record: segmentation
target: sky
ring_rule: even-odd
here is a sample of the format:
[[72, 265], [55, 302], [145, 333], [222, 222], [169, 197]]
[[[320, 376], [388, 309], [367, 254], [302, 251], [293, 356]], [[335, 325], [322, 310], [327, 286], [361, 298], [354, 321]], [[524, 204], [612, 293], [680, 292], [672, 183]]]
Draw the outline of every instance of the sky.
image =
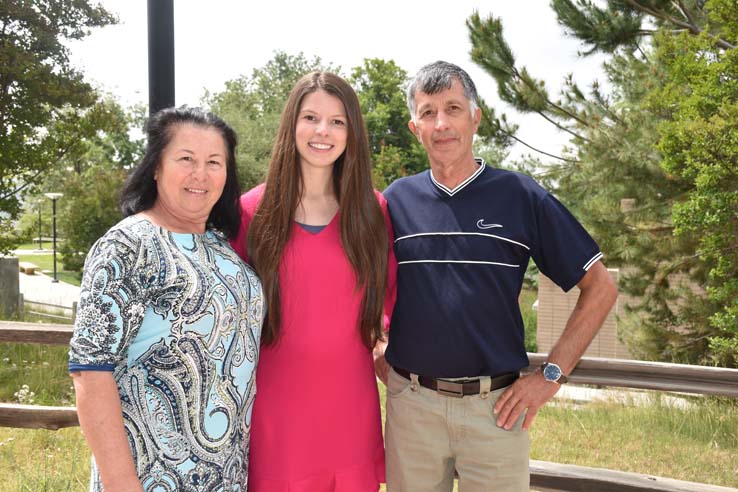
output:
[[[484, 100], [520, 125], [518, 136], [544, 150], [556, 153], [567, 139], [539, 116], [520, 115], [499, 101], [495, 81], [471, 61], [469, 53], [471, 47], [465, 21], [476, 10], [484, 17], [492, 15], [502, 18], [505, 36], [520, 66], [526, 66], [534, 76], [544, 79], [551, 94], [557, 95], [566, 74], [573, 73], [576, 81], [585, 89], [596, 79], [603, 80], [600, 58], [578, 58], [577, 53], [581, 47], [578, 42], [565, 36], [546, 0], [456, 0], [452, 2], [433, 0], [376, 0], [359, 2], [331, 0], [317, 2], [290, 0], [174, 0], [176, 104], [198, 105], [205, 91], [216, 92], [225, 89], [225, 83], [264, 65], [279, 50], [293, 55], [302, 52], [309, 60], [315, 56], [340, 67], [344, 75], [367, 58], [392, 59], [411, 75], [423, 65], [440, 59], [458, 64], [470, 74]], [[147, 45], [147, 2], [143, 0], [97, 0], [108, 10], [119, 16], [120, 24], [93, 30], [90, 36], [70, 44], [72, 64], [84, 71], [88, 80], [102, 90], [112, 94], [123, 104], [148, 103]], [[518, 144], [510, 153], [513, 158], [528, 151]]]

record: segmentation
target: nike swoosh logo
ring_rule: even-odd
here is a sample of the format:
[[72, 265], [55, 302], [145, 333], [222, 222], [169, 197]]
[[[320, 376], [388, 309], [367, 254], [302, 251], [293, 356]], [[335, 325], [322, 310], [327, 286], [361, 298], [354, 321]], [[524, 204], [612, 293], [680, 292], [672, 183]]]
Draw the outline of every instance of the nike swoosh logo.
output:
[[482, 229], [499, 228], [503, 227], [502, 225], [498, 224], [484, 224], [484, 219], [480, 219], [476, 224], [478, 228]]

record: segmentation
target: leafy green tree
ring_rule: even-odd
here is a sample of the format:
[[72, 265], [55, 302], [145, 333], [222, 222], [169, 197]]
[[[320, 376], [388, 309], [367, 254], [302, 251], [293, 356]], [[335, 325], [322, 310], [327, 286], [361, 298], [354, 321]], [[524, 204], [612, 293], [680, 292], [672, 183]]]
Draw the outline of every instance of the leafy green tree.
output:
[[329, 64], [324, 64], [320, 58], [306, 59], [303, 54], [291, 55], [277, 50], [272, 59], [263, 66], [254, 70], [250, 76], [245, 76], [226, 82], [226, 89], [222, 92], [206, 95], [205, 102], [212, 110], [230, 124], [238, 135], [237, 159], [240, 185], [246, 191], [264, 180], [283, 107], [292, 88], [303, 75], [315, 70], [338, 72], [337, 68]]
[[693, 261], [709, 271], [702, 285], [707, 293], [695, 314], [703, 317], [700, 333], [706, 335], [710, 345], [706, 353], [721, 364], [738, 366], [738, 48], [725, 48], [721, 40], [733, 45], [738, 44], [738, 4], [734, 1], [714, 0], [707, 2], [705, 29], [697, 35], [683, 33], [678, 36], [659, 34], [655, 56], [665, 68], [666, 83], [648, 95], [649, 109], [665, 116], [659, 127], [659, 149], [662, 155], [662, 166], [666, 172], [690, 183], [689, 193], [673, 207], [673, 217], [676, 237], [691, 238], [697, 244]]
[[89, 168], [102, 165], [122, 169], [132, 169], [143, 155], [145, 144], [143, 129], [147, 119], [147, 106], [139, 105], [124, 109], [112, 96], [103, 96], [100, 100], [80, 115], [79, 126], [84, 129], [85, 137], [77, 142], [73, 152], [68, 152], [54, 169], [58, 173], [62, 168], [64, 174], [71, 171], [80, 174]]
[[127, 172], [138, 162], [144, 151], [144, 140], [132, 136], [138, 135], [145, 119], [143, 106], [125, 110], [111, 98], [102, 100], [83, 112], [79, 124], [97, 130], [86, 138], [74, 143], [70, 150], [62, 159], [46, 172], [38, 185], [34, 187], [39, 193], [27, 193], [24, 199], [24, 212], [17, 224], [23, 238], [38, 237], [38, 206], [42, 207], [42, 232], [45, 237], [51, 236], [51, 203], [42, 193], [49, 191], [60, 191], [65, 194], [57, 203], [57, 228], [59, 236], [62, 240], [60, 249], [65, 267], [70, 270], [80, 270], [87, 253], [94, 241], [122, 217], [117, 210], [118, 193]]
[[[500, 20], [472, 15], [467, 22], [472, 43], [472, 58], [497, 80], [499, 96], [518, 110], [540, 115], [571, 138], [560, 154], [519, 162], [559, 195], [592, 232], [608, 256], [608, 265], [628, 265], [622, 290], [641, 299], [633, 307], [638, 315], [631, 319], [633, 348], [645, 357], [686, 362], [736, 364], [735, 335], [736, 307], [728, 299], [735, 299], [735, 221], [736, 203], [731, 181], [719, 172], [735, 173], [734, 145], [725, 135], [735, 135], [735, 119], [729, 108], [737, 99], [732, 91], [735, 72], [725, 67], [735, 63], [735, 2], [721, 0], [672, 2], [661, 1], [611, 0], [604, 2], [554, 0], [550, 3], [566, 32], [584, 42], [583, 56], [602, 52], [610, 57], [604, 68], [612, 90], [608, 96], [596, 82], [587, 95], [568, 77], [560, 95], [552, 98], [541, 79], [517, 64], [512, 51], [505, 41]], [[501, 117], [491, 122], [493, 132], [514, 142], [517, 138]]]
[[77, 124], [80, 111], [93, 105], [96, 99], [95, 93], [79, 73], [69, 64], [68, 49], [63, 42], [84, 38], [91, 28], [104, 26], [116, 22], [115, 18], [100, 6], [94, 6], [84, 0], [73, 2], [58, 0], [17, 0], [0, 4], [0, 128], [0, 210], [4, 211], [0, 219], [0, 252], [7, 252], [17, 240], [11, 232], [20, 210], [20, 193], [38, 181], [39, 177], [56, 162], [60, 160], [85, 133]]
[[66, 181], [65, 191], [66, 205], [62, 214], [58, 215], [60, 229], [64, 231], [64, 240], [59, 249], [62, 255], [64, 268], [68, 270], [81, 271], [87, 253], [94, 243], [113, 225], [122, 219], [122, 215], [118, 207], [119, 194], [127, 173], [121, 168], [105, 166], [92, 166], [80, 174], [71, 174]]
[[376, 188], [383, 189], [394, 180], [400, 177], [417, 173], [427, 168], [427, 159], [421, 145], [407, 127], [410, 116], [406, 103], [404, 88], [408, 80], [407, 72], [395, 64], [393, 60], [365, 59], [363, 65], [353, 68], [349, 81], [357, 92], [366, 124], [374, 166], [373, 175]]
[[[84, 209], [79, 203], [89, 203], [88, 195], [99, 195], [107, 207], [116, 207], [118, 184], [110, 189], [110, 179], [105, 177], [108, 170], [127, 171], [137, 163], [143, 153], [144, 139], [133, 137], [142, 126], [145, 119], [143, 106], [125, 110], [112, 98], [104, 98], [79, 114], [78, 126], [85, 128], [86, 137], [70, 144], [68, 152], [56, 163], [46, 171], [37, 185], [28, 188], [34, 192], [25, 193], [23, 201], [23, 213], [18, 221], [17, 230], [25, 240], [38, 235], [38, 206], [42, 207], [42, 232], [45, 237], [51, 236], [51, 203], [42, 193], [50, 191], [64, 192], [64, 196], [57, 202], [58, 234], [69, 243], [60, 249], [74, 255], [81, 255], [82, 262], [92, 242], [83, 237], [89, 230], [97, 230], [100, 236], [115, 222], [90, 223], [82, 229], [75, 223], [63, 219], [68, 215]], [[81, 193], [81, 187], [84, 183], [86, 192]], [[102, 179], [95, 178], [97, 173], [101, 173]], [[93, 215], [90, 220], [94, 221], [97, 215]], [[74, 264], [69, 262], [68, 268]]]
[[410, 117], [406, 104], [403, 88], [407, 82], [407, 72], [401, 68], [392, 60], [388, 60], [376, 59], [365, 59], [363, 65], [353, 68], [349, 80], [358, 95], [364, 115], [372, 153], [378, 152], [382, 146], [390, 145], [401, 148], [409, 148], [414, 144], [415, 138], [408, 129], [407, 123]]
[[125, 110], [113, 100], [107, 99], [94, 106], [87, 124], [98, 129], [94, 136], [81, 141], [77, 152], [65, 159], [44, 181], [48, 187], [57, 182], [58, 189], [65, 189], [65, 195], [61, 209], [59, 227], [64, 239], [61, 250], [65, 269], [80, 271], [89, 250], [97, 239], [122, 218], [118, 207], [119, 193], [127, 174], [138, 162], [143, 155], [145, 146], [144, 138], [133, 138], [134, 129], [142, 130], [146, 119], [145, 108], [141, 106]]

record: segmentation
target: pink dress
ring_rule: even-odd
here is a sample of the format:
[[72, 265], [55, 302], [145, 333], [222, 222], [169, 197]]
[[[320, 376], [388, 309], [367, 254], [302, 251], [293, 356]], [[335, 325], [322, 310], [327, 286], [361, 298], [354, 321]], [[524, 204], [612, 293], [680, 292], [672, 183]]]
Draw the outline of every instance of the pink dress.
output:
[[[378, 393], [371, 352], [362, 343], [357, 327], [362, 291], [357, 291], [354, 272], [342, 249], [337, 215], [320, 233], [313, 234], [294, 223], [280, 266], [280, 292], [282, 307], [281, 335], [277, 345], [262, 347], [256, 376], [257, 394], [253, 410], [249, 466], [249, 492], [375, 492], [385, 476], [384, 451]], [[248, 261], [245, 249], [248, 228], [263, 192], [263, 184], [242, 196], [242, 227], [234, 247], [240, 256]], [[385, 307], [385, 327], [394, 301], [396, 262], [390, 246], [388, 291]], [[381, 195], [377, 194], [392, 238], [386, 203]]]

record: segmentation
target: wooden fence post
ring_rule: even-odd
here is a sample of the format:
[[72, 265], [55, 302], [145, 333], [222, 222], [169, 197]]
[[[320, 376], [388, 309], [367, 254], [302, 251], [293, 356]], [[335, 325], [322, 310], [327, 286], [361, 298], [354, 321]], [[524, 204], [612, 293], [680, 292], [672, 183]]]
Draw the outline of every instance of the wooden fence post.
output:
[[17, 297], [19, 293], [19, 265], [18, 258], [14, 257], [10, 257], [0, 256], [0, 313], [5, 317], [12, 317], [16, 315], [17, 303]]

